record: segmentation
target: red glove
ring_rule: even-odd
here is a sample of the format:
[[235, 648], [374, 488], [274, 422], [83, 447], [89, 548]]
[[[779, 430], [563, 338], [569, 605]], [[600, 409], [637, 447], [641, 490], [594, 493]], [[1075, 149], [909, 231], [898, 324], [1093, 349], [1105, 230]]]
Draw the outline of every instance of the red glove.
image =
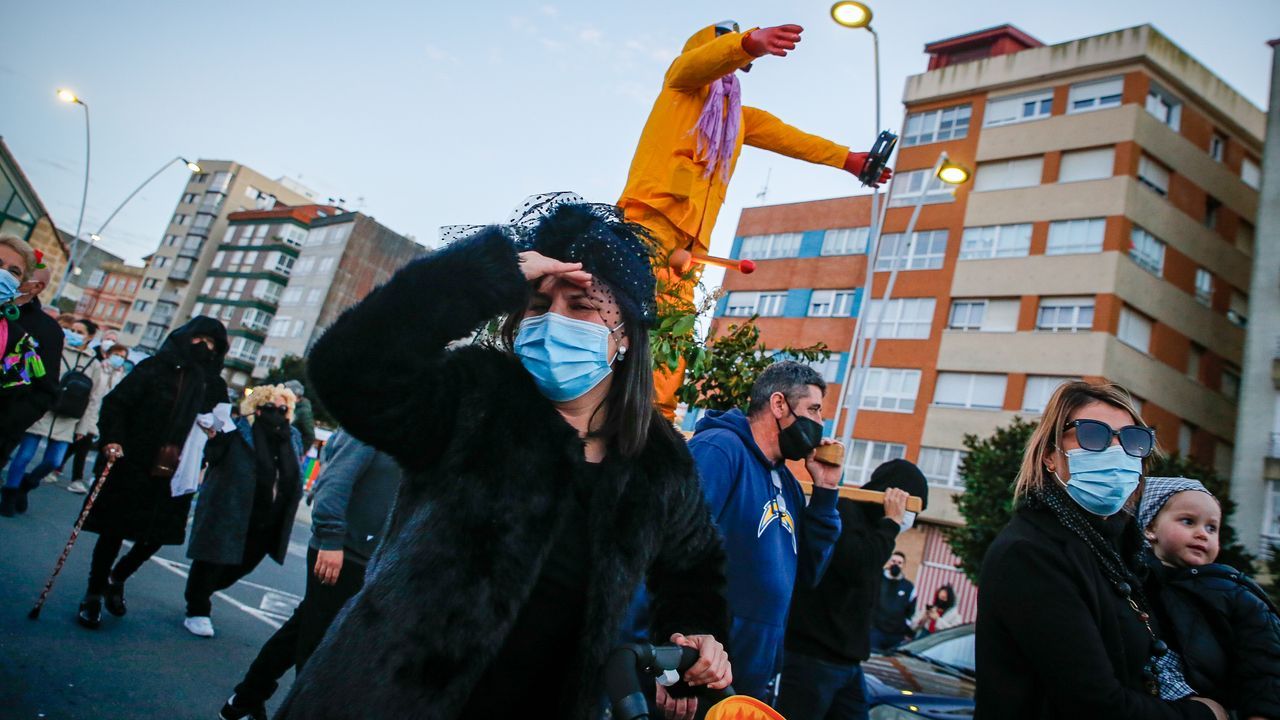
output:
[[802, 26], [791, 24], [779, 26], [757, 29], [748, 32], [741, 41], [742, 47], [746, 52], [754, 57], [761, 57], [767, 54], [779, 56], [786, 56], [788, 51], [794, 50], [803, 30]]
[[[846, 171], [856, 176], [860, 175], [870, 153], [849, 152], [845, 160], [843, 167]], [[879, 179], [875, 182], [871, 184], [874, 186], [878, 186], [890, 180], [894, 171], [886, 167], [882, 170]]]

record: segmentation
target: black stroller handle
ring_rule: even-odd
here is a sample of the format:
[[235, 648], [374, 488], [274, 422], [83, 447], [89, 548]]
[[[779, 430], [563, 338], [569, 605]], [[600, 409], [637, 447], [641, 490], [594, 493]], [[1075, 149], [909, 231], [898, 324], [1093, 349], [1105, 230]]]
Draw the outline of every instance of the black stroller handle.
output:
[[[656, 679], [673, 670], [679, 678], [699, 660], [699, 651], [693, 648], [672, 645], [656, 646], [649, 644], [627, 644], [618, 647], [608, 657], [605, 664], [604, 680], [615, 720], [646, 720], [650, 717], [648, 703], [640, 678]], [[732, 695], [732, 688], [714, 692], [720, 697]]]

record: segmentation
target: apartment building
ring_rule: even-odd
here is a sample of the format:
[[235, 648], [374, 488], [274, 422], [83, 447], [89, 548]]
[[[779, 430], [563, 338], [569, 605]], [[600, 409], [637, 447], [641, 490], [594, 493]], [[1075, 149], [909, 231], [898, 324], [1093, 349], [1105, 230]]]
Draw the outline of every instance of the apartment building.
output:
[[121, 341], [144, 352], [154, 352], [172, 329], [191, 317], [197, 294], [191, 290], [201, 288], [217, 250], [210, 238], [221, 238], [226, 231], [228, 215], [245, 210], [268, 210], [280, 203], [291, 206], [308, 204], [313, 193], [294, 181], [284, 178], [273, 180], [244, 165], [231, 161], [200, 159], [201, 172], [192, 174], [182, 193], [159, 246], [151, 256], [136, 300], [125, 319], [121, 333]]
[[[932, 484], [928, 511], [899, 544], [924, 565], [922, 592], [950, 581], [971, 609], [974, 589], [961, 581], [938, 527], [962, 522], [951, 499], [964, 488], [957, 471], [967, 433], [984, 437], [1016, 416], [1034, 417], [1060, 383], [1069, 379], [1112, 380], [1132, 389], [1163, 447], [1231, 473], [1262, 150], [1264, 114], [1151, 26], [1142, 26], [1050, 46], [1008, 25], [928, 44], [929, 71], [907, 78], [899, 155], [866, 317], [884, 317], [867, 335], [878, 338], [847, 457], [846, 482], [863, 483], [880, 461], [903, 456], [918, 463]], [[870, 197], [861, 196], [743, 210], [731, 254], [758, 262], [754, 275], [728, 274], [712, 327], [718, 328], [754, 314], [769, 347], [824, 342], [837, 353], [820, 369], [832, 383], [827, 410], [834, 415], [866, 274]], [[940, 183], [930, 171], [941, 152], [976, 172], [959, 188]], [[902, 236], [917, 202], [923, 207], [911, 241]], [[880, 307], [893, 268], [900, 270], [891, 297]]]
[[190, 310], [191, 315], [203, 314], [218, 318], [227, 326], [230, 344], [223, 376], [237, 392], [255, 377], [262, 378], [288, 354], [303, 356], [319, 330], [425, 249], [360, 213], [347, 212], [338, 207], [315, 204], [231, 213]]
[[144, 267], [131, 266], [117, 261], [105, 261], [90, 273], [74, 309], [74, 315], [92, 320], [103, 330], [120, 330], [138, 291], [145, 271]]
[[1234, 522], [1244, 541], [1254, 549], [1270, 552], [1280, 543], [1280, 109], [1280, 38], [1270, 42], [1273, 49], [1270, 97], [1262, 171], [1257, 227], [1257, 241], [1253, 257], [1252, 293], [1250, 298], [1252, 314], [1247, 330], [1241, 385], [1232, 494], [1237, 506]]

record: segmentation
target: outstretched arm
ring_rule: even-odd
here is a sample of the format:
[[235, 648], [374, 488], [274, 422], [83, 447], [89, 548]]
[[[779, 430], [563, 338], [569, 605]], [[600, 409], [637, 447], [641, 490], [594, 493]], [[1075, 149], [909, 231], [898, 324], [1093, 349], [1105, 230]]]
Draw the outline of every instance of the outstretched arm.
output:
[[842, 168], [849, 154], [849, 148], [800, 130], [783, 122], [768, 112], [749, 106], [743, 106], [744, 144], [763, 149], [808, 162]]
[[667, 72], [665, 80], [666, 86], [676, 90], [693, 91], [705, 87], [714, 81], [751, 63], [754, 57], [743, 48], [743, 33], [727, 33], [716, 38], [710, 42], [691, 49], [684, 52], [674, 60]]

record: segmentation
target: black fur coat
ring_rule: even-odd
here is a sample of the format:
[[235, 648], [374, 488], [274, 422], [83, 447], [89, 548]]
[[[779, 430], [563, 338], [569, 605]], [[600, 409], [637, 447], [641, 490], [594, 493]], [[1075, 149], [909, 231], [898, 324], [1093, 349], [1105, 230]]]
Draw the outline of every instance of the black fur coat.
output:
[[[502, 687], [477, 687], [477, 682], [498, 653], [539, 574], [557, 529], [565, 522], [587, 523], [588, 584], [582, 636], [576, 639], [576, 664], [564, 672], [564, 696], [573, 700], [564, 717], [589, 718], [602, 698], [601, 665], [617, 640], [634, 589], [645, 578], [654, 598], [652, 636], [664, 642], [673, 631], [727, 638], [728, 615], [723, 594], [723, 548], [704, 501], [694, 465], [682, 438], [654, 412], [647, 448], [592, 493], [587, 515], [570, 514], [568, 477], [584, 459], [581, 441], [511, 354], [480, 345], [447, 346], [488, 319], [524, 308], [528, 293], [512, 244], [492, 228], [413, 263], [340, 318], [316, 344], [309, 360], [310, 378], [322, 402], [352, 435], [394, 456], [407, 470], [386, 538], [371, 560], [362, 592], [349, 602], [296, 681], [278, 717], [311, 720], [330, 718], [454, 718], [473, 692], [502, 693]], [[543, 698], [529, 698], [531, 708], [538, 708]]]

